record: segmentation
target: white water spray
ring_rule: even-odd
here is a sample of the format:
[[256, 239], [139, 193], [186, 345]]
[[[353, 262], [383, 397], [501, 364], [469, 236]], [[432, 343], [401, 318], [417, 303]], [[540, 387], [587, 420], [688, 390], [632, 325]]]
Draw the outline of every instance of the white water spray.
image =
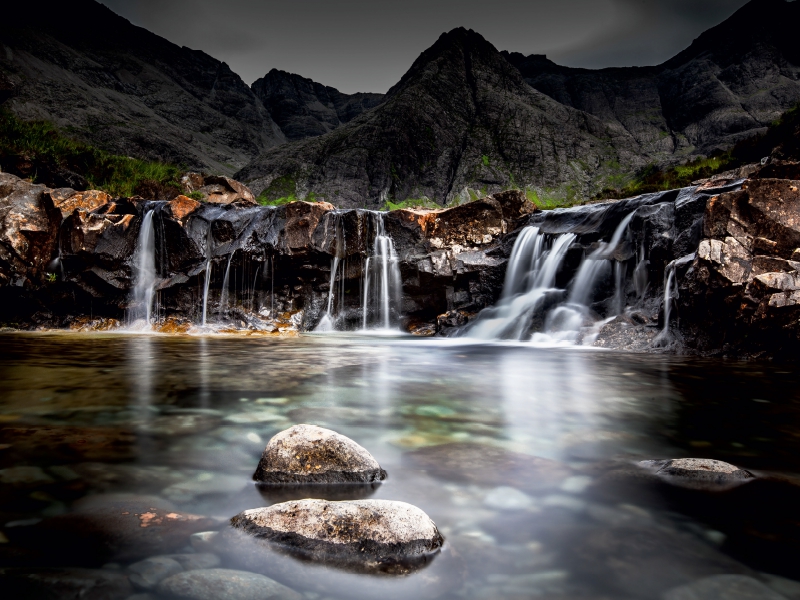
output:
[[145, 213], [140, 229], [135, 250], [135, 263], [136, 267], [135, 282], [133, 292], [133, 299], [135, 306], [135, 320], [143, 319], [147, 325], [151, 323], [157, 278], [156, 267], [155, 232], [153, 223], [154, 211], [151, 209]]
[[364, 280], [362, 314], [362, 328], [366, 330], [371, 324], [388, 331], [397, 327], [400, 314], [402, 284], [400, 275], [399, 262], [391, 237], [386, 234], [385, 230], [383, 213], [373, 213], [376, 220], [376, 235], [373, 246], [372, 256], [366, 259], [364, 270], [365, 275]]
[[482, 339], [522, 339], [529, 329], [531, 320], [536, 310], [548, 294], [559, 291], [555, 288], [555, 277], [569, 248], [576, 238], [575, 234], [569, 233], [561, 235], [553, 241], [551, 248], [545, 249], [545, 237], [537, 227], [526, 227], [519, 235], [510, 259], [503, 294], [497, 306], [486, 310], [474, 325], [466, 333], [467, 337]]

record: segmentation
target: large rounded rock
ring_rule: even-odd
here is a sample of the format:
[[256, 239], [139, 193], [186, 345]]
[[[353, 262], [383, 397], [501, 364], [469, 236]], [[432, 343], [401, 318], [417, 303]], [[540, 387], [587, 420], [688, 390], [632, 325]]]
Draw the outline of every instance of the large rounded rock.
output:
[[323, 483], [328, 484], [351, 483], [369, 483], [386, 479], [386, 473], [368, 451], [350, 439], [333, 431], [312, 425], [301, 424], [279, 433], [272, 438], [267, 445], [253, 477], [258, 482], [277, 484], [298, 483]]
[[293, 590], [262, 575], [248, 572], [228, 569], [207, 569], [176, 574], [163, 580], [157, 589], [160, 593], [170, 597], [191, 600], [216, 600], [223, 598], [230, 600], [301, 600], [302, 596]]
[[655, 460], [640, 461], [639, 465], [656, 473], [655, 474], [669, 482], [683, 487], [700, 488], [726, 488], [754, 478], [752, 473], [725, 462], [712, 459], [685, 458], [681, 459]]
[[247, 510], [234, 517], [231, 522], [234, 528], [265, 541], [293, 555], [319, 562], [366, 572], [404, 572], [427, 563], [432, 555], [440, 550], [444, 540], [433, 521], [420, 509], [407, 503], [384, 500], [364, 500], [337, 502], [307, 499], [278, 504], [265, 508]]

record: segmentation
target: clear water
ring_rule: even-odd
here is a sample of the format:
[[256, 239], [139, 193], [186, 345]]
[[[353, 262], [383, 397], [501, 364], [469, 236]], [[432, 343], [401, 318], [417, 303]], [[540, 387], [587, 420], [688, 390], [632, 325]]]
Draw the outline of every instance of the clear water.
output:
[[[659, 598], [670, 589], [717, 573], [743, 573], [790, 596], [800, 554], [796, 519], [785, 517], [777, 498], [797, 498], [792, 473], [800, 473], [798, 374], [785, 366], [661, 356], [426, 339], [307, 336], [294, 339], [55, 333], [0, 334], [0, 566], [38, 566], [38, 557], [28, 549], [49, 539], [25, 540], [25, 526], [68, 513], [88, 496], [122, 493], [147, 494], [172, 503], [178, 510], [225, 520], [243, 510], [274, 502], [250, 480], [267, 439], [296, 422], [332, 428], [368, 448], [390, 475], [371, 497], [407, 501], [427, 511], [446, 537], [446, 550], [429, 568], [412, 575], [424, 591], [432, 573], [446, 572], [448, 584], [434, 593], [444, 598]], [[782, 480], [773, 487], [742, 486], [751, 492], [686, 496], [624, 477], [626, 467], [639, 458], [711, 456]], [[304, 576], [285, 583], [313, 598], [352, 598], [361, 574], [342, 581], [331, 572], [327, 594], [305, 588]], [[127, 562], [101, 557], [87, 565], [78, 545], [56, 556], [56, 567], [87, 566], [124, 574]], [[374, 596], [404, 597], [392, 578], [370, 579]], [[482, 446], [514, 453], [498, 463]], [[429, 449], [445, 443], [450, 452], [439, 455]], [[527, 465], [525, 456], [555, 461]], [[410, 590], [406, 597], [421, 598], [426, 594]], [[21, 466], [35, 468], [19, 478]]]

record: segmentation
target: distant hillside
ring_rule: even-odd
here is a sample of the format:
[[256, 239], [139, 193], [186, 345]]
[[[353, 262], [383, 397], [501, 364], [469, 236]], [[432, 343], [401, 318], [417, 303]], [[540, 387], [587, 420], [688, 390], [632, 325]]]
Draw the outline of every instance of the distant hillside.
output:
[[118, 155], [150, 159], [231, 174], [264, 150], [285, 142], [285, 137], [253, 92], [228, 66], [204, 53], [179, 46], [134, 25], [93, 0], [71, 0], [67, 2], [32, 0], [5, 7], [0, 37], [4, 52], [0, 52], [0, 69], [16, 84], [15, 95], [5, 104], [19, 118], [49, 120], [72, 137]]
[[322, 85], [302, 76], [272, 69], [268, 74], [254, 82], [251, 87], [255, 94], [263, 103], [288, 140], [292, 141], [320, 135], [333, 130], [383, 101], [384, 94], [368, 93], [344, 94], [334, 88]]
[[381, 207], [386, 201], [426, 197], [445, 204], [457, 197], [469, 200], [469, 187], [486, 192], [534, 181], [551, 186], [575, 185], [575, 194], [589, 188], [591, 180], [613, 171], [614, 165], [623, 164], [629, 169], [641, 162], [634, 146], [596, 118], [556, 102], [526, 85], [520, 74], [489, 42], [473, 31], [460, 28], [445, 34], [421, 55], [381, 104], [326, 135], [300, 141], [266, 153], [236, 175], [269, 200], [276, 196], [314, 194], [341, 206]]
[[642, 154], [657, 162], [673, 163], [691, 156], [729, 148], [738, 141], [763, 132], [768, 125], [800, 100], [800, 48], [796, 30], [800, 17], [800, 3], [781, 0], [753, 0], [721, 24], [703, 33], [685, 50], [670, 60], [656, 67], [591, 70], [562, 67], [542, 56], [503, 52], [504, 56], [519, 69], [528, 84], [561, 103], [594, 115], [610, 125], [624, 129], [635, 139]]

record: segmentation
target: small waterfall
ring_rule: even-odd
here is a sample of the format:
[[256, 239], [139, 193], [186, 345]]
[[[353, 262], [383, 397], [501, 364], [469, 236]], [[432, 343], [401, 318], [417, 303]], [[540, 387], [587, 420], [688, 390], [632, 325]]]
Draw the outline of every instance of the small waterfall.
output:
[[402, 285], [399, 267], [399, 261], [391, 237], [386, 234], [383, 213], [370, 213], [375, 215], [376, 235], [374, 242], [372, 255], [366, 259], [364, 270], [364, 279], [362, 317], [362, 328], [366, 330], [371, 324], [388, 331], [399, 324]]
[[213, 239], [212, 224], [210, 221], [207, 229], [206, 250], [207, 259], [206, 263], [204, 285], [202, 312], [202, 326], [205, 327], [207, 322], [207, 313], [208, 299], [211, 275], [213, 252]]
[[134, 256], [136, 273], [133, 294], [133, 301], [135, 305], [134, 314], [134, 320], [144, 319], [147, 326], [151, 324], [157, 278], [156, 265], [156, 247], [155, 232], [153, 223], [154, 211], [151, 209], [146, 212], [143, 218], [137, 240]]
[[558, 292], [554, 287], [556, 274], [562, 263], [567, 251], [576, 238], [575, 234], [569, 233], [563, 234], [556, 238], [549, 249], [545, 249], [545, 237], [537, 227], [525, 227], [518, 237], [510, 259], [503, 294], [497, 306], [483, 311], [477, 321], [466, 333], [467, 337], [482, 339], [521, 339], [528, 331], [534, 313], [548, 293]]
[[633, 275], [633, 282], [637, 297], [642, 298], [646, 291], [649, 283], [648, 278], [648, 270], [649, 262], [645, 256], [645, 250], [644, 241], [642, 241], [640, 253]]
[[229, 278], [231, 263], [234, 252], [231, 252], [228, 257], [226, 268], [224, 275], [220, 298], [219, 311], [220, 319], [224, 318], [225, 313], [227, 312], [229, 299]]
[[614, 266], [614, 272], [615, 290], [612, 309], [615, 316], [622, 314], [625, 308], [625, 302], [626, 298], [625, 289], [625, 284], [626, 264], [619, 261], [615, 261]]
[[[565, 344], [592, 343], [599, 331], [597, 317], [591, 310], [598, 282], [614, 279], [614, 293], [606, 305], [609, 316], [605, 320], [623, 312], [625, 308], [625, 285], [626, 263], [614, 260], [614, 255], [627, 230], [633, 215], [632, 211], [622, 219], [608, 242], [600, 242], [597, 248], [582, 261], [569, 287], [569, 293], [563, 301], [565, 291], [555, 288], [555, 277], [562, 264], [567, 251], [577, 237], [572, 233], [562, 234], [553, 240], [551, 246], [547, 248], [548, 239], [536, 226], [526, 227], [518, 236], [510, 257], [501, 299], [495, 307], [485, 309], [478, 318], [464, 333], [468, 337], [483, 339], [525, 339], [538, 319], [544, 319], [543, 327], [530, 338], [535, 342]], [[552, 302], [545, 302], [549, 298], [556, 298], [558, 294], [562, 295], [562, 302], [551, 309]]]
[[663, 326], [661, 331], [653, 341], [653, 345], [657, 347], [664, 347], [669, 345], [672, 341], [672, 335], [670, 332], [670, 320], [672, 305], [673, 301], [678, 298], [678, 290], [677, 283], [675, 279], [675, 265], [676, 261], [672, 261], [665, 267], [665, 276], [663, 306]]
[[[339, 212], [334, 212], [332, 216], [335, 220], [334, 225], [335, 237], [336, 245], [331, 265], [326, 310], [315, 330], [319, 332], [327, 332], [335, 330], [336, 326], [336, 319], [334, 315], [334, 304], [336, 285], [335, 285], [340, 262], [346, 257], [346, 244], [341, 217]], [[346, 264], [343, 263], [341, 278], [341, 288], [339, 294], [340, 302], [340, 308], [343, 302], [344, 292], [344, 282], [346, 274]]]

